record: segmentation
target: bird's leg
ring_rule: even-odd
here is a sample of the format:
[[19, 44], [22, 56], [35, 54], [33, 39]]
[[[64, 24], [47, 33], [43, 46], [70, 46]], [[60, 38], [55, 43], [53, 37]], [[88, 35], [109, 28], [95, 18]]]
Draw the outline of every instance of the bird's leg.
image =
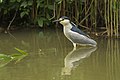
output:
[[76, 43], [73, 43], [74, 48], [72, 49], [76, 50]]

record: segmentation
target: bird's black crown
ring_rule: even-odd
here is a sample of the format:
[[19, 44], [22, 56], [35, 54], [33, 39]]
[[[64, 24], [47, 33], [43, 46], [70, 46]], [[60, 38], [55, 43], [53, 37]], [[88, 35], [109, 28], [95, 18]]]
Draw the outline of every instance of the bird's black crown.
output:
[[63, 16], [60, 18], [64, 19], [68, 19], [68, 20], [70, 19], [66, 16]]

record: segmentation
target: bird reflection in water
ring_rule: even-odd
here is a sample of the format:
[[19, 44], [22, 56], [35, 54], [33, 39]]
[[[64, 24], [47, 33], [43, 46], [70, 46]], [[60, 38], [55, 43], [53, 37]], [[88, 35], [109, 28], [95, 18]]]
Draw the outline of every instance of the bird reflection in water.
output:
[[61, 75], [71, 75], [71, 73], [72, 69], [79, 65], [81, 63], [75, 63], [81, 60], [90, 56], [92, 52], [93, 52], [98, 48], [96, 47], [82, 47], [84, 48], [75, 49], [77, 50], [74, 49], [68, 53], [69, 54], [65, 57], [64, 62], [64, 68], [62, 68]]

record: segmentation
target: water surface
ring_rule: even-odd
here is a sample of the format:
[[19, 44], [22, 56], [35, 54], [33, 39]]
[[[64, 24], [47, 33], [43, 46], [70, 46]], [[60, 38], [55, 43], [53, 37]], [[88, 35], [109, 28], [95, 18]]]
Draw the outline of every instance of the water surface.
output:
[[63, 34], [62, 31], [50, 30], [29, 30], [25, 31], [22, 31], [12, 32], [13, 37], [8, 34], [0, 34], [0, 53], [5, 54], [10, 54], [17, 53], [17, 52], [14, 48], [16, 47], [25, 51], [29, 54], [27, 56], [17, 63], [14, 61], [9, 62], [8, 64], [3, 67], [0, 68], [0, 80], [119, 80], [120, 78], [120, 54], [120, 40], [118, 39], [97, 38], [93, 38], [97, 41], [98, 44], [96, 48], [89, 47], [77, 47], [77, 50], [72, 50], [73, 46], [72, 46], [71, 42], [68, 41]]

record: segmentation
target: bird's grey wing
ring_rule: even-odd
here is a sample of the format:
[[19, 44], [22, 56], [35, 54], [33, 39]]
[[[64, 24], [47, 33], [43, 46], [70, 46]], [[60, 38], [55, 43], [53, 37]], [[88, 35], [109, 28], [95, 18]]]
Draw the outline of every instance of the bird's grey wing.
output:
[[97, 43], [95, 41], [89, 38], [88, 37], [78, 33], [74, 32], [70, 31], [72, 32], [69, 32], [69, 36], [71, 40], [75, 43], [82, 44], [91, 44], [95, 45]]
[[78, 28], [77, 29], [77, 25], [76, 25], [72, 22], [71, 21], [72, 26], [75, 26], [71, 28], [71, 30], [80, 34], [84, 35], [88, 37], [90, 37], [90, 36], [82, 31]]

